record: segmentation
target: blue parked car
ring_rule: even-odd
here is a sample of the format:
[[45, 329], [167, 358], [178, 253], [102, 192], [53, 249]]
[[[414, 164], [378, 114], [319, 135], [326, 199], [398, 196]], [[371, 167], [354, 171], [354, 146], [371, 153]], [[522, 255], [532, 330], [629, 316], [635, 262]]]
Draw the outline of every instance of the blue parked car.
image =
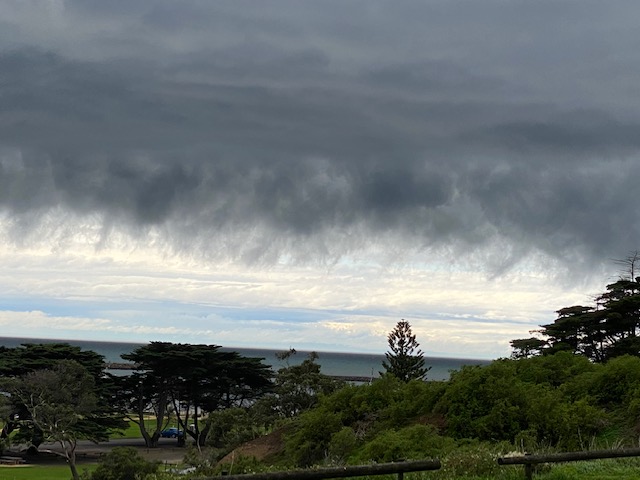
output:
[[161, 431], [161, 437], [166, 438], [176, 438], [181, 437], [185, 434], [182, 431], [175, 427], [171, 427]]

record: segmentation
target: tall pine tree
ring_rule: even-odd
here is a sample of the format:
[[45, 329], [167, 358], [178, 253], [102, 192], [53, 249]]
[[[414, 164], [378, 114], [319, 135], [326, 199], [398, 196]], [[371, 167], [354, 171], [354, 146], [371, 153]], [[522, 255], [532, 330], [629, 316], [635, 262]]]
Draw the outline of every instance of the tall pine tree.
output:
[[425, 363], [423, 355], [415, 336], [412, 332], [409, 322], [403, 319], [397, 323], [396, 327], [388, 334], [388, 342], [390, 351], [385, 353], [386, 361], [383, 361], [383, 366], [386, 372], [405, 382], [415, 379], [425, 380], [427, 373], [431, 367], [425, 367]]

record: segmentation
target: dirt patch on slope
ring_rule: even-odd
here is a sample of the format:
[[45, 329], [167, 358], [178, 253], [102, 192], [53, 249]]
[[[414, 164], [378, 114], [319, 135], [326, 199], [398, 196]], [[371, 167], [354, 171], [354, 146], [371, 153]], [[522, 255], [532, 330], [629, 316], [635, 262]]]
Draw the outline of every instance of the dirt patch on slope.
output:
[[282, 452], [284, 448], [284, 437], [285, 429], [278, 429], [272, 433], [259, 437], [240, 446], [235, 449], [220, 460], [218, 464], [225, 464], [230, 463], [236, 458], [241, 456], [250, 457], [254, 457], [261, 462]]

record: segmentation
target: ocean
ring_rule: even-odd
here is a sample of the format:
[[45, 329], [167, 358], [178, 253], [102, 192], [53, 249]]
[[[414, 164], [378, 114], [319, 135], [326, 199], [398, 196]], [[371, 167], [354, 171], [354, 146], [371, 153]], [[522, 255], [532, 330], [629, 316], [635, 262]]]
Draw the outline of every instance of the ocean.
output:
[[[338, 376], [375, 378], [379, 376], [379, 372], [383, 370], [382, 363], [385, 358], [384, 354], [340, 353], [334, 352], [316, 352], [319, 356], [317, 361], [321, 367], [321, 372], [327, 375]], [[16, 347], [24, 343], [52, 343], [63, 342], [80, 347], [84, 350], [91, 350], [103, 356], [107, 362], [122, 362], [121, 355], [132, 352], [136, 348], [144, 344], [134, 343], [92, 341], [39, 339], [0, 337], [0, 345], [11, 348]], [[431, 357], [425, 356], [425, 364], [431, 368], [427, 375], [428, 380], [448, 380], [451, 371], [460, 369], [464, 365], [485, 365], [491, 362], [486, 360], [455, 358]], [[286, 362], [277, 359], [276, 354], [283, 350], [278, 350], [254, 348], [240, 348], [222, 347], [221, 350], [235, 351], [246, 357], [263, 358], [265, 364], [271, 365], [274, 370], [287, 366]], [[298, 351], [296, 355], [287, 360], [291, 366], [302, 362], [310, 352], [304, 351]]]

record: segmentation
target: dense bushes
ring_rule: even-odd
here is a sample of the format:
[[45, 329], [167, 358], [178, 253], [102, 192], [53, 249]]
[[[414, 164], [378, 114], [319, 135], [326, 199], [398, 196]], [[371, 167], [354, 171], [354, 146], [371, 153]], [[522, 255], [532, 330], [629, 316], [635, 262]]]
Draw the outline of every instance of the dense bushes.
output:
[[517, 433], [526, 427], [526, 402], [527, 392], [524, 383], [517, 377], [515, 362], [507, 360], [499, 360], [486, 367], [465, 367], [454, 373], [444, 394], [435, 407], [436, 411], [445, 415], [447, 422], [447, 433], [456, 438], [477, 438], [485, 440], [509, 440], [514, 438]]
[[[497, 360], [486, 366], [465, 367], [451, 374], [450, 380], [445, 382], [401, 381], [387, 374], [369, 384], [347, 386], [315, 396], [314, 404], [292, 418], [280, 417], [279, 425], [287, 425], [283, 450], [276, 459], [280, 466], [303, 467], [315, 464], [351, 464], [431, 457], [458, 458], [454, 452], [466, 449], [484, 452], [476, 457], [486, 460], [489, 451], [505, 451], [576, 450], [595, 446], [608, 447], [613, 438], [618, 446], [635, 441], [639, 430], [636, 419], [640, 411], [640, 358], [620, 357], [603, 364], [596, 364], [567, 351], [555, 354], [531, 358]], [[209, 415], [209, 443], [221, 454], [270, 427], [259, 418], [264, 418], [264, 402], [256, 402], [251, 409], [230, 409]]]
[[433, 418], [432, 407], [443, 390], [444, 384], [439, 382], [426, 383], [421, 381], [402, 382], [391, 376], [384, 376], [370, 385], [349, 386], [321, 399], [317, 407], [301, 415], [296, 419], [293, 433], [288, 436], [286, 447], [287, 456], [296, 466], [305, 466], [323, 461], [339, 463], [358, 463], [374, 461], [389, 461], [404, 458], [423, 458], [428, 450], [434, 452], [448, 441], [440, 436], [436, 427], [423, 424]]
[[586, 359], [563, 352], [552, 356], [515, 360], [498, 360], [486, 367], [467, 367], [453, 374], [445, 393], [436, 406], [436, 410], [444, 414], [447, 421], [447, 433], [455, 438], [477, 438], [482, 440], [515, 442], [518, 438], [526, 446], [543, 445], [567, 449], [581, 448], [607, 426], [610, 417], [598, 401], [594, 390], [600, 377], [598, 370], [607, 367], [589, 363]]
[[533, 451], [543, 449], [575, 450], [592, 446], [614, 429], [618, 445], [637, 436], [636, 415], [640, 413], [640, 357], [620, 357], [603, 364], [595, 364], [582, 357], [566, 352], [541, 357], [497, 360], [486, 366], [464, 367], [453, 374], [448, 382], [401, 382], [391, 376], [384, 376], [370, 385], [348, 386], [320, 399], [317, 406], [297, 417], [287, 441], [286, 456], [293, 465], [304, 466], [320, 462], [354, 463], [447, 455], [462, 444], [473, 438], [485, 445], [502, 443], [514, 449]]
[[413, 459], [436, 457], [444, 451], [450, 450], [455, 444], [452, 439], [440, 436], [434, 427], [430, 425], [415, 424], [404, 428], [384, 430], [364, 444], [354, 459], [359, 463], [382, 462], [390, 462]]
[[605, 364], [599, 367], [592, 377], [591, 391], [600, 404], [614, 408], [619, 405], [630, 405], [637, 397], [638, 391], [640, 388], [640, 358], [627, 355], [615, 358]]
[[107, 455], [100, 460], [97, 469], [89, 476], [90, 480], [142, 480], [149, 475], [157, 472], [159, 464], [146, 461], [134, 448], [128, 447], [114, 447]]
[[307, 466], [323, 460], [328, 454], [328, 449], [332, 436], [339, 431], [342, 427], [339, 415], [334, 413], [328, 412], [320, 407], [303, 413], [299, 418], [296, 424], [295, 432], [289, 436], [286, 442], [286, 452], [289, 458], [293, 460], [295, 465], [302, 466]]
[[259, 432], [255, 419], [247, 409], [238, 407], [211, 412], [206, 420], [208, 434], [206, 440], [207, 445], [220, 450], [221, 455], [227, 454], [233, 448], [258, 436]]

